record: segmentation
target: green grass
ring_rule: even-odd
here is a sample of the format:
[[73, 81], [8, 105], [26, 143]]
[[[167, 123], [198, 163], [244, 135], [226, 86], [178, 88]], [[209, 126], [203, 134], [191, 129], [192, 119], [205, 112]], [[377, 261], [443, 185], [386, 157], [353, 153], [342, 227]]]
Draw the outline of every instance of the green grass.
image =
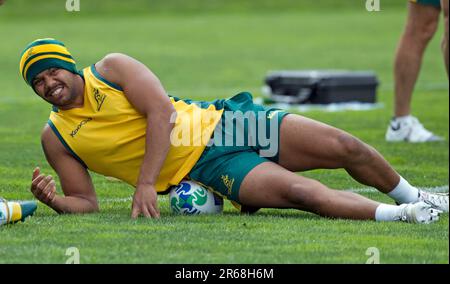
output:
[[[27, 42], [40, 37], [54, 37], [64, 41], [77, 59], [80, 67], [96, 62], [109, 52], [125, 52], [144, 62], [158, 75], [169, 92], [180, 97], [208, 100], [232, 95], [243, 90], [251, 91], [255, 96], [261, 95], [262, 80], [268, 70], [322, 68], [362, 70], [374, 70], [382, 81], [378, 99], [385, 107], [373, 111], [329, 113], [315, 111], [303, 114], [346, 130], [377, 148], [405, 178], [418, 187], [448, 186], [448, 124], [449, 120], [447, 79], [440, 54], [438, 36], [433, 40], [427, 52], [413, 102], [413, 110], [430, 129], [446, 137], [446, 142], [426, 145], [390, 144], [384, 142], [384, 132], [392, 112], [392, 64], [394, 51], [403, 26], [405, 11], [400, 7], [383, 5], [381, 13], [367, 13], [359, 0], [360, 8], [345, 6], [328, 7], [326, 1], [321, 1], [314, 7], [310, 4], [299, 4], [286, 0], [274, 9], [256, 8], [249, 0], [242, 6], [212, 1], [223, 8], [220, 13], [210, 7], [207, 13], [191, 5], [175, 12], [170, 6], [157, 2], [157, 13], [119, 14], [116, 8], [103, 5], [108, 11], [99, 10], [82, 0], [86, 13], [67, 15], [63, 5], [47, 7], [43, 10], [31, 5], [23, 14], [17, 10], [25, 1], [9, 1], [0, 10], [0, 67], [0, 196], [9, 199], [32, 199], [29, 188], [33, 168], [38, 165], [47, 173], [54, 173], [46, 162], [40, 146], [40, 132], [48, 117], [50, 107], [39, 100], [23, 82], [18, 73], [18, 56]], [[0, 263], [65, 263], [66, 249], [73, 246], [79, 248], [82, 263], [365, 263], [368, 257], [365, 253], [370, 246], [380, 249], [380, 263], [448, 263], [449, 255], [448, 234], [448, 214], [440, 222], [426, 226], [397, 223], [382, 223], [323, 219], [311, 214], [292, 210], [264, 209], [252, 216], [242, 216], [227, 202], [222, 216], [181, 217], [169, 214], [167, 196], [160, 196], [159, 203], [162, 214], [161, 220], [129, 219], [133, 189], [121, 183], [111, 182], [94, 173], [93, 177], [102, 213], [86, 215], [58, 215], [41, 203], [35, 216], [24, 223], [0, 227]], [[362, 188], [342, 170], [302, 173], [336, 189]], [[387, 197], [374, 191], [363, 195], [384, 202], [391, 202]], [[296, 9], [287, 9], [284, 5], [290, 5]]]

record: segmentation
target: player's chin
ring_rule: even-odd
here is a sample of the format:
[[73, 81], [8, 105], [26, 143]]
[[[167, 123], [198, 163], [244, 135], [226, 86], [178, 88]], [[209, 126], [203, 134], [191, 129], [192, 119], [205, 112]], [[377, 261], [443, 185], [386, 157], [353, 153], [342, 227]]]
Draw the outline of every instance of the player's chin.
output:
[[64, 86], [62, 91], [56, 96], [52, 98], [53, 104], [58, 106], [62, 106], [66, 104], [70, 101], [70, 92], [66, 86]]
[[66, 105], [67, 104], [67, 100], [65, 96], [59, 96], [57, 97], [53, 97], [46, 99], [47, 102], [57, 107], [62, 107]]

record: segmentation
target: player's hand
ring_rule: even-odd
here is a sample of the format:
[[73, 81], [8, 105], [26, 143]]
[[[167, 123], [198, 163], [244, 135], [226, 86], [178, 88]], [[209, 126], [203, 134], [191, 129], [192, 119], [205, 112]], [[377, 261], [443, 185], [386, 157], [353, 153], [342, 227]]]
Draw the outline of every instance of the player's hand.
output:
[[56, 197], [56, 187], [55, 182], [51, 175], [47, 176], [40, 174], [40, 170], [38, 167], [33, 170], [32, 182], [30, 190], [37, 199], [45, 204], [49, 205]]
[[135, 220], [140, 214], [146, 217], [159, 218], [160, 214], [157, 203], [157, 194], [154, 185], [142, 184], [137, 186], [133, 199], [132, 208], [132, 212], [131, 217]]

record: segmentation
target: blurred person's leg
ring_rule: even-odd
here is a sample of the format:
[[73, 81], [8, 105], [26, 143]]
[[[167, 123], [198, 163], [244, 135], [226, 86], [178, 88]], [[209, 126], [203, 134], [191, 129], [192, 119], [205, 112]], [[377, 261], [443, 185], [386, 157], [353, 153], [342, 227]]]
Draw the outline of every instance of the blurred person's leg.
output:
[[391, 141], [423, 142], [430, 141], [442, 140], [442, 138], [436, 136], [424, 128], [416, 118], [411, 116], [411, 101], [413, 90], [419, 74], [424, 53], [427, 46], [433, 37], [437, 29], [439, 20], [440, 10], [439, 6], [409, 2], [408, 5], [408, 15], [406, 25], [397, 49], [394, 65], [395, 96], [394, 115], [386, 134], [386, 140]]
[[440, 12], [436, 7], [429, 5], [423, 5], [409, 2], [408, 17], [405, 29], [398, 46], [394, 68], [395, 90], [395, 117], [410, 115], [410, 104], [413, 90], [419, 73], [424, 52], [428, 44], [434, 35], [437, 29]]
[[447, 72], [447, 76], [449, 73], [449, 22], [448, 18], [449, 0], [441, 0], [441, 6], [443, 11], [444, 17], [444, 34], [442, 42], [442, 50], [444, 57], [445, 64]]

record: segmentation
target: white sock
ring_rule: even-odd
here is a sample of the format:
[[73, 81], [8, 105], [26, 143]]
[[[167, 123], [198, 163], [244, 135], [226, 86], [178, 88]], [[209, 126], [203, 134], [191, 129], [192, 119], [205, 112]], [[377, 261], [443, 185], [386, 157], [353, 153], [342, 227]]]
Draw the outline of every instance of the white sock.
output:
[[380, 204], [377, 208], [375, 214], [375, 220], [378, 221], [398, 221], [400, 217], [400, 213], [402, 209], [405, 205], [401, 206], [398, 206], [386, 204]]
[[406, 180], [401, 177], [400, 176], [400, 180], [399, 184], [390, 192], [386, 194], [389, 196], [396, 201], [396, 202], [401, 204], [406, 203], [414, 203], [418, 201], [419, 195], [419, 190], [416, 188], [410, 185]]
[[405, 115], [407, 116], [402, 116], [394, 117], [394, 121], [401, 122], [408, 120], [411, 118], [411, 115]]

